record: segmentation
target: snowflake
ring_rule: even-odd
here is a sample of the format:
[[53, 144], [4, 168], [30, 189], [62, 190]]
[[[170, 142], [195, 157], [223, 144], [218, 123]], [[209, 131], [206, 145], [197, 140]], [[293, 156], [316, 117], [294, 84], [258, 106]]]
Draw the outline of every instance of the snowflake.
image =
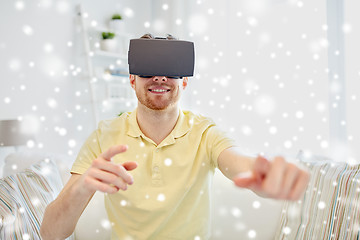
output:
[[218, 214], [221, 216], [227, 216], [228, 212], [226, 207], [223, 206], [218, 209]]
[[249, 230], [248, 233], [248, 237], [251, 238], [255, 238], [256, 236], [257, 235], [255, 230]]
[[23, 240], [30, 240], [30, 235], [26, 233], [24, 233], [23, 236]]
[[296, 118], [300, 119], [304, 117], [304, 113], [301, 111], [297, 111], [295, 115], [296, 115]]
[[329, 145], [327, 141], [325, 140], [323, 140], [323, 142], [322, 140], [320, 144], [321, 148], [325, 148], [323, 149], [328, 148]]
[[289, 235], [291, 232], [291, 228], [290, 228], [286, 226], [286, 227], [283, 228], [283, 232], [285, 235]]
[[162, 7], [163, 10], [165, 11], [169, 9], [169, 5], [167, 4], [163, 4]]
[[236, 231], [242, 231], [246, 229], [246, 225], [242, 222], [236, 222], [234, 227]]
[[149, 28], [150, 26], [150, 22], [146, 21], [145, 23], [144, 21], [144, 26], [145, 28]]
[[48, 167], [44, 167], [41, 169], [41, 173], [45, 175], [47, 175], [51, 173], [50, 168]]
[[250, 136], [252, 134], [252, 130], [251, 127], [247, 126], [243, 126], [241, 129], [243, 134], [246, 136]]
[[322, 102], [318, 102], [316, 105], [316, 107], [317, 111], [322, 112], [324, 112], [326, 109], [326, 104]]
[[76, 145], [76, 141], [74, 139], [70, 139], [68, 142], [69, 147], [74, 148]]
[[271, 126], [269, 129], [269, 132], [274, 135], [275, 134], [277, 133], [277, 128], [275, 126]]
[[53, 52], [54, 48], [52, 44], [50, 43], [46, 43], [43, 48], [45, 52], [49, 53]]
[[254, 201], [252, 205], [253, 207], [253, 208], [257, 209], [260, 208], [261, 204], [259, 201]]
[[35, 142], [32, 140], [28, 140], [26, 144], [27, 147], [29, 148], [33, 148], [35, 146]]
[[12, 101], [11, 100], [9, 97], [5, 97], [4, 100], [5, 103], [8, 104]]
[[132, 18], [134, 16], [134, 12], [131, 8], [127, 7], [124, 9], [124, 15], [129, 18]]
[[32, 202], [32, 203], [35, 207], [39, 205], [40, 204], [40, 200], [37, 198], [33, 198], [31, 202]]
[[321, 200], [318, 204], [318, 208], [320, 209], [324, 209], [326, 207], [326, 203], [322, 201]]
[[51, 108], [56, 108], [57, 106], [58, 105], [56, 100], [52, 98], [48, 98], [50, 99], [47, 99], [47, 105]]
[[[55, 127], [55, 131], [58, 132], [59, 135], [61, 136], [65, 136], [67, 134], [67, 130], [64, 128]], [[96, 140], [95, 141], [96, 143]]]
[[239, 218], [242, 214], [241, 210], [239, 208], [235, 207], [231, 209], [231, 212], [234, 217]]
[[110, 229], [111, 228], [111, 224], [109, 220], [105, 219], [104, 219], [102, 220], [101, 221], [101, 226], [105, 229]]
[[160, 194], [157, 196], [157, 200], [161, 202], [163, 202], [165, 199], [165, 195], [164, 194]]
[[253, 17], [249, 17], [247, 20], [248, 24], [253, 27], [256, 27], [258, 24], [258, 20], [257, 19]]
[[273, 113], [275, 109], [275, 105], [276, 105], [275, 101], [273, 97], [264, 95], [264, 96], [257, 97], [254, 104], [255, 110], [259, 115], [269, 115]]
[[352, 30], [352, 25], [348, 23], [344, 23], [346, 24], [343, 24], [342, 29], [345, 34], [350, 33]]
[[164, 161], [164, 164], [167, 166], [171, 166], [172, 164], [172, 160], [170, 158], [166, 158]]
[[288, 140], [284, 142], [284, 147], [288, 149], [292, 147], [292, 142], [289, 140]]
[[[25, 209], [22, 207], [20, 207], [19, 210], [19, 212], [23, 214], [24, 212], [25, 214]], [[0, 218], [0, 220], [1, 220], [1, 219]]]
[[21, 65], [22, 65], [20, 60], [16, 59], [11, 59], [13, 60], [10, 60], [9, 64], [9, 68], [13, 71], [19, 71], [21, 69]]
[[243, 1], [243, 7], [246, 12], [251, 15], [262, 15], [267, 11], [269, 3], [267, 2], [269, 1], [261, 0], [246, 0], [248, 1]]
[[29, 36], [33, 35], [33, 30], [31, 26], [27, 25], [25, 25], [24, 27], [23, 25], [23, 30], [24, 34]]
[[22, 91], [26, 90], [26, 86], [24, 85], [20, 85], [20, 90]]
[[38, 4], [39, 7], [42, 8], [47, 9], [45, 8], [50, 8], [52, 4], [52, 1], [50, 0], [40, 0]]
[[24, 9], [24, 5], [25, 6], [23, 1], [18, 1], [15, 3], [15, 7], [17, 11], [18, 9], [20, 11]]

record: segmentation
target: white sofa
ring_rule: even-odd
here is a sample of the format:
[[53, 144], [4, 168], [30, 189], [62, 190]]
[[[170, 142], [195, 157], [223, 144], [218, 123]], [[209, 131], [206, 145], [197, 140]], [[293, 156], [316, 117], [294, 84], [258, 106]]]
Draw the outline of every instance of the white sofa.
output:
[[[24, 171], [28, 167], [44, 161], [49, 161], [53, 162], [58, 171], [48, 175], [44, 174], [46, 176], [53, 176], [51, 185], [57, 185], [53, 183], [57, 181], [61, 187], [60, 191], [63, 186], [68, 180], [71, 175], [69, 171], [72, 164], [73, 158], [65, 155], [59, 156], [60, 155], [55, 156], [51, 154], [47, 154], [31, 151], [24, 151], [16, 153], [4, 150], [9, 155], [4, 156], [4, 151], [2, 153], [3, 157], [0, 161], [0, 176], [3, 180], [8, 176], [13, 176]], [[81, 240], [103, 240], [110, 239], [111, 234], [110, 225], [108, 220], [103, 202], [103, 194], [99, 192], [94, 195], [94, 196], [89, 204], [89, 207], [85, 209], [79, 221], [72, 237]], [[58, 193], [56, 188], [54, 198]], [[52, 164], [49, 164], [49, 168], [51, 168]], [[1, 210], [0, 213], [0, 218], [1, 217]], [[0, 231], [1, 233], [1, 226]]]
[[[303, 199], [297, 202], [282, 202], [266, 199], [261, 199], [249, 191], [236, 189], [232, 183], [220, 174], [215, 174], [213, 187], [214, 189], [212, 239], [277, 239], [358, 239], [360, 235], [360, 165], [350, 166], [344, 163], [336, 163], [314, 157], [310, 159], [302, 159], [311, 171], [312, 176], [309, 186]], [[3, 168], [4, 174], [12, 176], [0, 179], [0, 197], [5, 196], [0, 203], [0, 239], [4, 239], [4, 231], [15, 224], [24, 224], [26, 216], [32, 221], [31, 216], [41, 223], [41, 215], [48, 202], [57, 195], [62, 185], [70, 176], [69, 172], [73, 159], [68, 156], [53, 156], [41, 153], [25, 152], [7, 155]], [[106, 216], [103, 201], [103, 194], [97, 193], [89, 204], [80, 219], [75, 232], [71, 239], [92, 240], [110, 239], [110, 224]], [[22, 187], [23, 178], [33, 178], [39, 174], [40, 178], [26, 188], [36, 192], [38, 187], [42, 199], [30, 199], [29, 214], [16, 220], [16, 216], [22, 216], [24, 209], [21, 205], [28, 204], [25, 198], [13, 193], [17, 191], [26, 196], [30, 193], [24, 194]], [[46, 192], [42, 191], [42, 185], [37, 183], [41, 180], [49, 181], [52, 191]], [[33, 233], [28, 233], [21, 239], [38, 239], [35, 234], [37, 225], [32, 223]], [[8, 211], [11, 204], [17, 211]], [[36, 213], [30, 212], [34, 204]], [[15, 182], [16, 186], [8, 187]]]

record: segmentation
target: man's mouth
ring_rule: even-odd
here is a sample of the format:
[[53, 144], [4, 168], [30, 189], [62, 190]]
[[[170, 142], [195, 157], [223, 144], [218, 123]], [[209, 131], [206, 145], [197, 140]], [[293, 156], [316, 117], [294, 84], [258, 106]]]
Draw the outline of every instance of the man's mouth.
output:
[[148, 91], [155, 93], [163, 93], [168, 92], [171, 90], [169, 89], [148, 89]]

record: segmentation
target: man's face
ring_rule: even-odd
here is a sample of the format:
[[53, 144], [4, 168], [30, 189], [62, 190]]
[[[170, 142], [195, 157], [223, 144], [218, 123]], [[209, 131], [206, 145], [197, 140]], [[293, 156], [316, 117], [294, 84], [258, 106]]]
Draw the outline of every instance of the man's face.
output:
[[155, 76], [146, 78], [134, 75], [130, 75], [130, 83], [132, 87], [135, 91], [138, 99], [141, 104], [153, 110], [164, 110], [171, 106], [177, 104], [180, 98], [182, 91], [186, 88], [187, 84], [187, 78], [180, 79], [176, 79], [170, 78], [163, 76]]

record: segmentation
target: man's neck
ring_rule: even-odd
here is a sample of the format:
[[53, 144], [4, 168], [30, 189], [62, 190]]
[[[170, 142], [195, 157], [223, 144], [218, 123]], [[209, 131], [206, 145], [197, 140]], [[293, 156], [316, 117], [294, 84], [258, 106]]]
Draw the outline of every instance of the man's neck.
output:
[[141, 130], [146, 136], [154, 141], [158, 145], [169, 135], [174, 128], [176, 124], [177, 120], [179, 116], [179, 109], [178, 105], [173, 106], [168, 108], [164, 110], [154, 110], [150, 109], [143, 105], [139, 103], [137, 110], [137, 121], [139, 126]]

